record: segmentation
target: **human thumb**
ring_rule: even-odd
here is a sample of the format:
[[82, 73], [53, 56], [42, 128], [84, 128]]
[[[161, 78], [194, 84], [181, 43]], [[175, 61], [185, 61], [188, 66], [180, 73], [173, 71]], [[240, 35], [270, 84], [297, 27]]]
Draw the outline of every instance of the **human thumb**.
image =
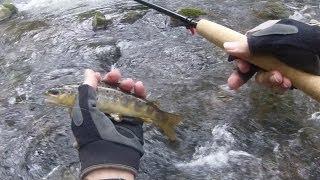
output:
[[239, 58], [245, 60], [249, 58], [250, 54], [250, 53], [247, 41], [238, 41], [234, 42], [225, 42], [223, 45], [225, 49], [226, 52], [231, 55]]
[[84, 75], [84, 83], [82, 84], [86, 84], [94, 88], [95, 89], [96, 89], [99, 83], [99, 82], [101, 79], [100, 73], [94, 72], [94, 71], [90, 69], [86, 69]]

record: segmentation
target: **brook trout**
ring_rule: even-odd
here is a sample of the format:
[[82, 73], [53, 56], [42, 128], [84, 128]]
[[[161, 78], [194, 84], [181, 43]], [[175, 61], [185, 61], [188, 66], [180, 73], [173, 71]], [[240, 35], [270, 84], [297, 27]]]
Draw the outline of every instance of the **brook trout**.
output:
[[[176, 138], [174, 127], [182, 120], [182, 116], [163, 111], [159, 109], [158, 105], [154, 103], [141, 99], [129, 94], [120, 91], [112, 88], [102, 87], [97, 87], [97, 106], [99, 110], [103, 112], [111, 115], [115, 120], [119, 120], [123, 116], [133, 117], [138, 118], [142, 120], [147, 123], [152, 123], [159, 127], [170, 140], [174, 141]], [[46, 98], [46, 102], [54, 104], [60, 106], [71, 108], [74, 106], [76, 98], [78, 91], [78, 85], [68, 85], [61, 87], [48, 90], [45, 94]]]

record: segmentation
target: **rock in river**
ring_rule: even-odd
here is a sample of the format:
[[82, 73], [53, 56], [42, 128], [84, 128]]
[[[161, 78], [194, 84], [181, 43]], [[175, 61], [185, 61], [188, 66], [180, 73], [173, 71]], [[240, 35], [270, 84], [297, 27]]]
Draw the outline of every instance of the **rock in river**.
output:
[[120, 21], [120, 22], [125, 23], [131, 24], [135, 23], [135, 22], [143, 17], [146, 13], [146, 11], [130, 11], [128, 12], [124, 15]]
[[253, 9], [254, 14], [258, 17], [265, 20], [273, 19], [277, 19], [288, 18], [290, 14], [288, 8], [287, 8], [285, 3], [281, 0], [270, 0], [266, 1], [262, 1], [258, 3], [254, 4], [256, 5], [252, 7]]
[[10, 18], [13, 14], [17, 13], [17, 9], [13, 4], [5, 3], [2, 5], [0, 5], [0, 21], [6, 20], [6, 19]]
[[112, 24], [112, 19], [110, 18], [106, 18], [100, 11], [96, 11], [95, 16], [94, 15], [92, 23], [93, 29], [94, 31], [104, 29], [106, 29], [108, 25]]

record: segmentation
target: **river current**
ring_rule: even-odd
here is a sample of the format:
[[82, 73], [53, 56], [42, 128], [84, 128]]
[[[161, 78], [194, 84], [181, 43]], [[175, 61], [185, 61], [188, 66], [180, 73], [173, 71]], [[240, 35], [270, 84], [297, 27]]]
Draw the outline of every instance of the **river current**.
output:
[[[77, 152], [72, 145], [74, 141], [70, 127], [69, 115], [67, 109], [51, 107], [43, 103], [43, 93], [51, 87], [81, 82], [84, 68], [91, 68], [103, 73], [113, 66], [118, 67], [126, 77], [132, 77], [143, 81], [149, 92], [149, 99], [159, 101], [164, 110], [181, 113], [184, 119], [177, 129], [178, 142], [171, 143], [153, 126], [145, 125], [145, 154], [141, 162], [138, 179], [200, 179], [320, 179], [320, 117], [319, 104], [298, 90], [293, 90], [282, 95], [278, 95], [251, 82], [235, 93], [225, 89], [226, 80], [233, 67], [232, 63], [227, 62], [227, 54], [198, 35], [192, 36], [184, 27], [170, 27], [169, 18], [155, 11], [146, 9], [133, 1], [117, 0], [14, 0], [20, 13], [0, 25], [0, 179], [77, 179], [80, 165]], [[206, 18], [224, 25], [243, 33], [264, 21], [255, 15], [262, 1], [248, 0], [187, 0], [169, 1], [153, 0], [153, 2], [173, 10], [183, 7], [198, 7], [208, 12]], [[316, 0], [286, 0], [285, 5], [291, 16], [306, 22], [320, 17], [320, 2]], [[113, 19], [113, 23], [105, 30], [95, 32], [92, 29], [90, 13], [97, 9]], [[138, 14], [132, 19], [125, 18], [132, 13]]]

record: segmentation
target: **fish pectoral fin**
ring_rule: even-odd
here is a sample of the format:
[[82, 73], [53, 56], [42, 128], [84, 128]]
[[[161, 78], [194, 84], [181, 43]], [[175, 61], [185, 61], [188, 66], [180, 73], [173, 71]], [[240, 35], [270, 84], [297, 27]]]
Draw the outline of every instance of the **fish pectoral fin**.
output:
[[111, 113], [110, 115], [115, 121], [120, 122], [123, 120], [121, 119], [119, 114]]

